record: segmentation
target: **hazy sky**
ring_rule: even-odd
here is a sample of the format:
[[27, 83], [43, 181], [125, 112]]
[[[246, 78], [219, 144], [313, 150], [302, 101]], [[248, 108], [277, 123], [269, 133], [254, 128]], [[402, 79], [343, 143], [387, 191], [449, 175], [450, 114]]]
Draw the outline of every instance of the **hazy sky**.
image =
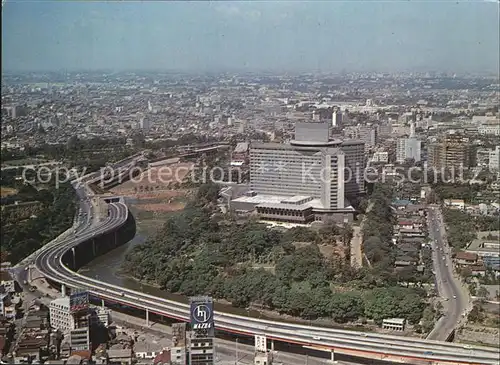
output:
[[444, 1], [433, 0], [425, 1], [300, 1], [198, 2], [124, 1], [104, 2], [25, 0], [7, 0], [2, 10], [2, 69], [9, 70], [113, 69], [244, 70], [324, 71], [372, 71], [429, 70], [463, 72], [499, 72], [499, 5], [492, 0]]

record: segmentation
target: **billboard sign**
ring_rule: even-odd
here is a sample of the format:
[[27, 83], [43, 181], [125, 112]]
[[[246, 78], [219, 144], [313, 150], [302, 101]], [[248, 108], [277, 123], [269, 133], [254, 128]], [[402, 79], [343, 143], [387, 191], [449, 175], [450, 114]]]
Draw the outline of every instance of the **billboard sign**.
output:
[[203, 333], [209, 337], [214, 336], [215, 332], [214, 325], [214, 319], [213, 302], [211, 298], [200, 298], [198, 299], [192, 299], [190, 306], [190, 318], [191, 326], [192, 330], [199, 333]]
[[89, 306], [89, 297], [88, 292], [78, 292], [70, 295], [70, 312], [75, 313], [83, 310], [87, 310]]

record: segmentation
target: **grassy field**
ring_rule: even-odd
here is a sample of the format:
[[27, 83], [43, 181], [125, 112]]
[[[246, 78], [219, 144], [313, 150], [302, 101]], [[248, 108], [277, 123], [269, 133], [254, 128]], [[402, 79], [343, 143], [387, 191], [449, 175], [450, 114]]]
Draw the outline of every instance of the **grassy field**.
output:
[[13, 188], [8, 187], [0, 186], [0, 197], [4, 197], [17, 194], [18, 190]]

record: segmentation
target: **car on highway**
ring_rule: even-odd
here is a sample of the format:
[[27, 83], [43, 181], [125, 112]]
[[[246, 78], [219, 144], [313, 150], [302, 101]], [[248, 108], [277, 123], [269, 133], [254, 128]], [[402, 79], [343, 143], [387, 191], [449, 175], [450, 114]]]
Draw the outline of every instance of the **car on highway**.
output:
[[321, 337], [317, 336], [313, 336], [313, 340], [319, 340], [317, 341], [321, 340]]
[[453, 299], [457, 299], [457, 296], [455, 295], [453, 295]]

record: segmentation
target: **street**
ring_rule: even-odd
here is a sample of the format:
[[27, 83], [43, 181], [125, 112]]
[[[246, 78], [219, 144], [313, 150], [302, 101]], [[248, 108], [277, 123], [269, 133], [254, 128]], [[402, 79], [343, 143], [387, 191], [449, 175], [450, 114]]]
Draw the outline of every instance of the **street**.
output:
[[451, 255], [451, 249], [447, 241], [444, 223], [439, 208], [435, 207], [431, 207], [428, 211], [428, 225], [429, 237], [432, 241], [433, 259], [437, 293], [441, 297], [444, 310], [444, 318], [437, 322], [435, 327], [428, 337], [428, 339], [439, 340], [446, 340], [452, 331], [459, 323], [469, 304], [469, 298], [459, 279], [454, 276], [453, 271], [453, 265]]

